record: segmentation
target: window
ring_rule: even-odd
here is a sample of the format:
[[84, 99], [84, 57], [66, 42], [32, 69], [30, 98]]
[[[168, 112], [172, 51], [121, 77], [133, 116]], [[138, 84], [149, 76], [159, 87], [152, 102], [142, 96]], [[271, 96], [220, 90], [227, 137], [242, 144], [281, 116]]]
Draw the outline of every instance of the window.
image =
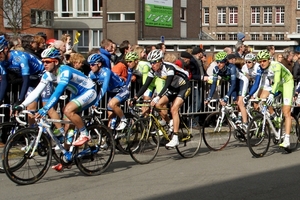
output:
[[219, 26], [221, 24], [226, 24], [226, 8], [222, 7], [218, 8], [218, 22]]
[[284, 24], [284, 18], [285, 8], [283, 7], [276, 7], [275, 20], [276, 20], [275, 23], [278, 24]]
[[233, 40], [236, 41], [237, 39], [237, 34], [228, 34], [229, 38], [229, 40]]
[[205, 22], [203, 23], [208, 25], [209, 23], [209, 8], [205, 8], [203, 9], [204, 11], [203, 10], [204, 15], [204, 19], [203, 17], [204, 21], [202, 22]]
[[217, 34], [217, 40], [226, 40], [226, 35], [224, 34]]
[[182, 21], [186, 21], [186, 8], [181, 7], [183, 8], [180, 9], [180, 20]]
[[263, 23], [266, 24], [272, 24], [272, 7], [264, 7], [263, 11], [264, 9], [263, 18], [264, 16]]
[[260, 8], [258, 7], [251, 7], [251, 24], [260, 24]]
[[77, 16], [80, 17], [87, 17], [88, 15], [88, 0], [77, 0]]
[[93, 0], [92, 15], [94, 17], [103, 15], [102, 14], [102, 5], [103, 7], [102, 2], [102, 0]]
[[297, 9], [300, 9], [300, 0], [297, 0]]
[[36, 10], [32, 9], [31, 12], [31, 25], [34, 26], [51, 27], [53, 22], [53, 13], [52, 11]]
[[73, 17], [73, 0], [63, 0], [61, 1], [62, 3], [62, 17]]
[[238, 22], [238, 8], [234, 7], [230, 7], [232, 8], [229, 8], [229, 24], [237, 24]]
[[270, 34], [263, 34], [263, 40], [272, 40], [272, 35]]
[[113, 21], [119, 21], [117, 22], [124, 21], [135, 21], [135, 13], [108, 13], [108, 21], [112, 22]]
[[276, 40], [280, 40], [278, 41], [284, 40], [284, 34], [275, 34], [275, 35]]
[[78, 52], [88, 52], [89, 50], [89, 36], [88, 32], [89, 34], [88, 30], [83, 30], [81, 31], [77, 31], [80, 33], [80, 37], [78, 39], [79, 43], [78, 41], [78, 48], [77, 46]]
[[251, 40], [259, 40], [259, 34], [251, 34]]
[[94, 48], [99, 48], [101, 42], [103, 37], [102, 38], [103, 32], [99, 30], [93, 30], [92, 35], [93, 39], [92, 37], [93, 45]]
[[300, 20], [298, 18], [297, 21], [297, 33], [300, 33]]

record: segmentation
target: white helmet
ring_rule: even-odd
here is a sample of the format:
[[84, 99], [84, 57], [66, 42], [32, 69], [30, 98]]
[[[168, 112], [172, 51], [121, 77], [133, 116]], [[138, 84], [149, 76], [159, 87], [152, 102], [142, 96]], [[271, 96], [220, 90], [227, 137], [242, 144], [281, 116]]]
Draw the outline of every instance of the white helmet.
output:
[[244, 58], [246, 62], [247, 61], [252, 61], [252, 62], [256, 60], [256, 56], [252, 53], [247, 53], [249, 54], [246, 54]]
[[164, 56], [163, 57], [163, 52], [161, 50], [157, 49], [156, 49], [154, 50], [153, 50], [148, 54], [147, 59], [150, 63], [151, 62], [159, 60], [163, 58]]

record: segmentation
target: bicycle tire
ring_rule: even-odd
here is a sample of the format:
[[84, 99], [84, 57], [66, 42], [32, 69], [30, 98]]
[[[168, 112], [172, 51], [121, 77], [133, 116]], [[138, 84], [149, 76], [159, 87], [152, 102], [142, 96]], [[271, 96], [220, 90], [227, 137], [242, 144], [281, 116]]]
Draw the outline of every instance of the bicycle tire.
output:
[[38, 134], [37, 129], [29, 128], [24, 128], [16, 132], [7, 142], [7, 144], [4, 149], [3, 164], [4, 169], [6, 174], [10, 180], [20, 185], [25, 185], [32, 184], [38, 181], [45, 175], [49, 168], [51, 163], [52, 157], [51, 144], [46, 134], [42, 134], [38, 146], [35, 151], [33, 157], [29, 157], [32, 152], [32, 146]]
[[263, 131], [263, 115], [257, 115], [249, 122], [247, 130], [247, 145], [252, 155], [257, 158], [263, 157], [267, 152], [269, 148], [270, 144], [271, 138], [270, 128], [267, 122], [267, 120]]
[[201, 130], [199, 124], [193, 116], [181, 116], [180, 123], [179, 132], [179, 136], [180, 142], [178, 146], [176, 146], [176, 151], [177, 149], [178, 154], [184, 158], [191, 158], [195, 156], [198, 152], [200, 148], [202, 139], [201, 132]]
[[[156, 125], [153, 120], [154, 120], [153, 117], [149, 117], [145, 118], [140, 118], [134, 122], [129, 131], [127, 140], [128, 142], [128, 147], [129, 153], [133, 160], [136, 162], [140, 164], [147, 164], [154, 160], [159, 150], [160, 140], [159, 131]], [[151, 133], [150, 130], [154, 130]]]
[[[295, 151], [297, 149], [299, 141], [299, 124], [298, 120], [296, 116], [292, 114], [291, 116], [292, 120], [292, 124], [290, 134], [290, 147], [288, 149], [289, 152]], [[284, 117], [281, 123], [281, 134], [285, 132], [285, 128], [284, 121], [285, 123], [285, 119]]]
[[231, 126], [226, 116], [224, 117], [223, 121], [219, 126], [219, 131], [216, 126], [217, 125], [217, 121], [222, 112], [214, 112], [207, 116], [207, 117], [204, 122], [204, 124], [202, 130], [202, 134], [203, 140], [206, 145], [209, 149], [213, 151], [217, 151], [221, 150], [226, 147], [230, 140], [231, 136]]
[[76, 147], [75, 162], [76, 165], [81, 172], [86, 175], [91, 176], [99, 175], [105, 171], [109, 167], [112, 162], [114, 158], [115, 152], [115, 146], [113, 137], [110, 129], [104, 125], [100, 124], [96, 124], [86, 127], [92, 139], [87, 143], [79, 147]]

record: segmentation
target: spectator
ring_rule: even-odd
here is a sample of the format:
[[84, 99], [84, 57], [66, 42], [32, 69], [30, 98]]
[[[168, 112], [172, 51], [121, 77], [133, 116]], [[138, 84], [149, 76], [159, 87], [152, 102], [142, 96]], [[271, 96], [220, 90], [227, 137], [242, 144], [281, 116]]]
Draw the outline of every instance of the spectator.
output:
[[280, 62], [281, 63], [283, 59], [283, 55], [282, 54], [278, 54], [277, 57], [276, 61]]
[[241, 44], [242, 46], [245, 40], [245, 34], [241, 32], [240, 32], [238, 33], [237, 34], [237, 41], [238, 39], [236, 46], [235, 44], [236, 50]]
[[294, 61], [293, 59], [295, 55], [294, 51], [290, 48], [286, 48], [285, 50], [284, 48], [283, 58], [281, 62], [292, 74], [293, 72]]
[[271, 61], [275, 61], [275, 56], [274, 58], [275, 54], [275, 46], [274, 45], [270, 45], [268, 46], [267, 47], [267, 51], [268, 51], [270, 55], [270, 59]]
[[30, 35], [27, 35], [22, 37], [22, 43], [24, 50], [25, 51], [36, 57], [41, 60], [41, 51], [43, 51], [45, 46], [45, 39], [42, 37], [38, 35], [34, 36]]
[[228, 55], [229, 54], [233, 53], [233, 51], [231, 47], [225, 47], [224, 49], [224, 53], [225, 51]]
[[227, 54], [227, 59], [228, 63], [235, 64], [237, 58], [240, 58], [235, 56], [237, 55], [233, 54], [229, 54], [228, 56]]
[[103, 64], [102, 62], [102, 67], [106, 67], [110, 69], [111, 69], [111, 64], [110, 62], [112, 49], [113, 47], [113, 41], [109, 39], [103, 39], [101, 42], [100, 52], [102, 57], [104, 60]]
[[63, 34], [61, 38], [61, 41], [65, 43], [66, 49], [65, 55], [66, 54], [70, 54], [72, 50], [71, 41], [71, 35], [69, 34]]
[[164, 43], [159, 43], [154, 47], [157, 49], [163, 50], [162, 51], [164, 55], [166, 52], [166, 47]]
[[245, 45], [241, 43], [242, 44], [240, 44], [236, 46], [236, 50], [235, 54], [236, 58], [240, 57], [238, 58], [244, 58]]
[[119, 56], [116, 54], [117, 48], [117, 44], [114, 42], [112, 42], [112, 46], [111, 57], [111, 67], [112, 67], [116, 64], [116, 60], [117, 61]]
[[116, 61], [116, 64], [124, 59], [125, 56], [127, 52], [131, 52], [132, 51], [130, 42], [128, 40], [124, 40], [119, 46], [119, 50], [121, 54]]

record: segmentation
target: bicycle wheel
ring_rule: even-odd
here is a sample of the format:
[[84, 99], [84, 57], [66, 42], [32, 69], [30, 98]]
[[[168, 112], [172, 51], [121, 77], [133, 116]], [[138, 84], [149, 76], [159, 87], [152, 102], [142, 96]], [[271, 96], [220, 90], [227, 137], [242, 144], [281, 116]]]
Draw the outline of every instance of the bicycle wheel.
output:
[[75, 157], [75, 163], [80, 171], [84, 174], [90, 176], [99, 175], [105, 171], [110, 165], [113, 160], [115, 152], [115, 146], [113, 137], [110, 129], [104, 125], [96, 124], [86, 127], [92, 139], [87, 143], [79, 147], [77, 147], [77, 151]]
[[202, 134], [204, 142], [209, 149], [215, 151], [221, 150], [226, 147], [229, 141], [230, 141], [231, 133], [231, 126], [227, 118], [225, 116], [222, 122], [219, 118], [221, 114], [221, 112], [214, 112], [207, 116], [205, 120], [204, 125], [202, 129]]
[[154, 122], [152, 117], [148, 117], [146, 118], [141, 118], [135, 121], [131, 127], [129, 131], [127, 140], [128, 142], [128, 148], [130, 155], [134, 161], [140, 164], [148, 164], [154, 159], [158, 152], [159, 148], [159, 144], [160, 140], [157, 126]]
[[[13, 133], [16, 128], [16, 126], [14, 122], [5, 122], [0, 124], [0, 132], [1, 138], [3, 143], [6, 143], [8, 138], [10, 137], [11, 133]], [[2, 162], [0, 162], [0, 172], [3, 173], [5, 172], [3, 168]], [[2, 147], [0, 147], [0, 157], [2, 157], [4, 146]]]
[[125, 154], [129, 154], [127, 138], [128, 138], [128, 134], [130, 129], [133, 124], [137, 119], [137, 118], [130, 113], [125, 113], [125, 116], [128, 121], [127, 121], [128, 123], [126, 127], [121, 131], [116, 131], [115, 143], [116, 147], [121, 153]]
[[200, 129], [193, 128], [193, 125], [197, 124], [197, 128], [199, 125], [195, 118], [192, 116], [182, 116], [180, 120], [180, 124], [179, 135], [180, 142], [178, 146], [176, 148], [177, 152], [183, 157], [186, 158], [190, 158], [195, 156], [198, 152], [200, 148], [202, 138], [201, 133], [201, 129], [199, 128]]
[[45, 134], [42, 134], [37, 147], [33, 153], [33, 148], [37, 138], [38, 133], [37, 129], [29, 128], [25, 128], [18, 131], [8, 140], [6, 145], [4, 149], [4, 156], [2, 157], [3, 161], [3, 165], [5, 172], [9, 179], [18, 184], [23, 185], [32, 184], [38, 181], [45, 175], [49, 168], [51, 163], [52, 155], [51, 146], [50, 142], [48, 138]]
[[[292, 120], [292, 123], [290, 131], [290, 148], [286, 150], [288, 150], [290, 152], [296, 150], [298, 146], [299, 140], [299, 123], [296, 117], [292, 114], [291, 116]], [[281, 123], [281, 133], [284, 134], [285, 132], [285, 118], [284, 118]]]
[[264, 127], [263, 122], [263, 115], [257, 115], [252, 119], [248, 125], [247, 132], [247, 145], [252, 155], [257, 158], [262, 157], [266, 154], [268, 150], [270, 145], [271, 135], [269, 126], [267, 122], [266, 123]]

